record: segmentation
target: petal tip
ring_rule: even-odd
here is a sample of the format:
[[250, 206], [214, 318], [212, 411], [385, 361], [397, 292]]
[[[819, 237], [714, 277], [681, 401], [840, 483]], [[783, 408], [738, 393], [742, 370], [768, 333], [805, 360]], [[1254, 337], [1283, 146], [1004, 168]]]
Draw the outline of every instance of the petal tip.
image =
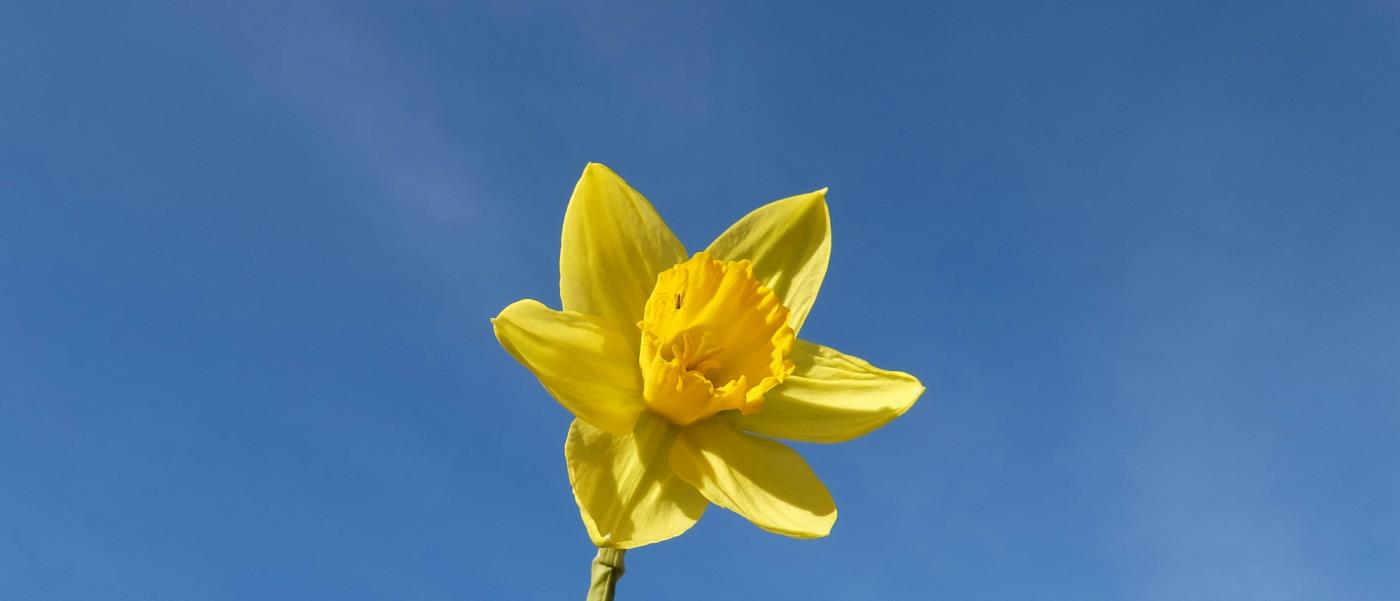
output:
[[838, 511], [834, 506], [828, 520], [826, 520], [821, 529], [812, 531], [810, 538], [815, 539], [828, 537], [833, 529], [838, 517]]
[[593, 175], [614, 175], [615, 173], [611, 168], [604, 164], [590, 161], [586, 163], [583, 173], [584, 176]]
[[790, 199], [800, 201], [801, 206], [811, 209], [821, 207], [824, 211], [827, 207], [827, 196], [830, 188], [825, 187], [805, 194], [798, 195]]
[[791, 538], [802, 540], [810, 540], [824, 538], [829, 536], [837, 520], [837, 512], [834, 507], [830, 514], [822, 517], [828, 518], [816, 523], [808, 524], [804, 527], [793, 528], [787, 527], [779, 527], [770, 525], [756, 524], [763, 530]]
[[917, 388], [906, 403], [895, 413], [894, 418], [901, 417], [913, 407], [920, 400], [927, 390], [927, 387], [919, 380], [915, 377], [909, 374], [904, 374], [909, 376]]

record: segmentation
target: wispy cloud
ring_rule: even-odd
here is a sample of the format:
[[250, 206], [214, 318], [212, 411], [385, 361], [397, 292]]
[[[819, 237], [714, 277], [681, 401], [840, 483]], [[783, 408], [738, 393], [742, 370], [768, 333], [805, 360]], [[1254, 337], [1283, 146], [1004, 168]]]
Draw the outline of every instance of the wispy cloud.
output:
[[445, 122], [447, 113], [430, 74], [377, 31], [329, 7], [299, 8], [279, 6], [275, 18], [260, 17], [256, 22], [231, 18], [228, 27], [234, 35], [258, 40], [239, 59], [259, 66], [250, 73], [264, 96], [283, 107], [304, 130], [308, 145], [315, 148], [320, 160], [341, 165], [355, 180], [372, 182], [373, 188], [358, 196], [370, 218], [391, 229], [391, 236], [432, 256], [461, 255], [452, 243], [480, 221], [481, 192], [473, 174], [481, 160], [474, 146], [452, 136]]
[[[1259, 417], [1284, 411], [1287, 403], [1274, 389], [1275, 371], [1292, 359], [1285, 350], [1262, 355], [1259, 349], [1277, 345], [1284, 310], [1270, 300], [1279, 293], [1270, 282], [1253, 281], [1202, 254], [1175, 245], [1166, 253], [1148, 252], [1141, 259], [1139, 279], [1128, 283], [1130, 303], [1152, 318], [1139, 321], [1125, 333], [1121, 346], [1106, 352], [1133, 360], [1115, 374], [1114, 389], [1124, 405], [1133, 407], [1142, 430], [1132, 455], [1123, 462], [1132, 492], [1135, 552], [1147, 561], [1138, 594], [1153, 600], [1204, 599], [1277, 601], [1338, 598], [1310, 545], [1306, 510], [1286, 494], [1292, 481], [1290, 459], [1296, 455], [1279, 420]], [[1190, 266], [1190, 279], [1181, 282], [1175, 275], [1184, 266]]]

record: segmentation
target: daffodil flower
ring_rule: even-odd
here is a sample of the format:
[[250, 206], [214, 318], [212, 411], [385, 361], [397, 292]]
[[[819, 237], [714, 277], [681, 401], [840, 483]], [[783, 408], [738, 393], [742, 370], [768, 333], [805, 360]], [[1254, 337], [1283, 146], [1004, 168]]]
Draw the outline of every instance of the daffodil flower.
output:
[[509, 305], [492, 321], [497, 339], [574, 417], [564, 446], [568, 473], [583, 522], [595, 546], [624, 550], [676, 537], [694, 525], [711, 502], [737, 513], [763, 529], [799, 539], [827, 536], [838, 512], [828, 490], [798, 453], [775, 439], [820, 443], [840, 442], [866, 434], [908, 411], [925, 388], [910, 374], [879, 369], [863, 360], [796, 337], [814, 302], [828, 266], [831, 241], [825, 189], [776, 201], [747, 214], [701, 252], [689, 254], [649, 202], [615, 173], [598, 163], [586, 166], [565, 212], [560, 263], [561, 312], [530, 299]]

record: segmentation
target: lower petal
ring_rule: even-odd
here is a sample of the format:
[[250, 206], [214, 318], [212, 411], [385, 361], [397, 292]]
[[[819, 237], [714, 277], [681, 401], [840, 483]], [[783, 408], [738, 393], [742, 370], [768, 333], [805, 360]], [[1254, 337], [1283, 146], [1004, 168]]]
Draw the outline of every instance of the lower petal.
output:
[[619, 436], [607, 433], [581, 420], [574, 420], [567, 437], [565, 452], [569, 476], [582, 519], [594, 544], [600, 547], [629, 549], [661, 541], [680, 535], [696, 523], [707, 507], [706, 499], [689, 484], [677, 478], [668, 461], [668, 450], [676, 436], [677, 427], [649, 413], [643, 413], [631, 434]]
[[827, 489], [798, 453], [781, 443], [737, 431], [730, 423], [722, 419], [711, 419], [688, 426], [681, 431], [670, 451], [670, 462], [677, 475], [697, 489], [712, 502], [738, 513], [765, 530], [798, 538], [819, 538], [828, 534], [837, 516], [837, 510]]

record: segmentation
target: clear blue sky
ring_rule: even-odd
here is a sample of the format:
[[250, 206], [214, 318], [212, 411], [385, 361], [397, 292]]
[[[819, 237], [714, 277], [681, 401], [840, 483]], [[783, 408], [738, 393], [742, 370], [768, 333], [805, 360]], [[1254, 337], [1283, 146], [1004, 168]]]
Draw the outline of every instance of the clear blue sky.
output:
[[592, 550], [570, 495], [561, 452], [569, 416], [495, 343], [486, 319], [522, 296], [557, 304], [558, 233], [569, 192], [587, 160], [609, 164], [647, 195], [693, 249], [753, 206], [829, 185], [835, 241], [830, 274], [803, 335], [921, 377], [930, 390], [909, 415], [849, 445], [801, 447], [842, 508], [830, 539], [798, 542], [765, 533], [720, 509], [683, 537], [631, 553], [621, 599], [879, 599], [1392, 600], [1400, 595], [1400, 7], [1394, 2], [950, 3], [700, 3], [687, 7], [498, 0], [424, 5], [261, 3], [4, 3], [0, 8], [0, 598], [20, 600], [581, 599]]

